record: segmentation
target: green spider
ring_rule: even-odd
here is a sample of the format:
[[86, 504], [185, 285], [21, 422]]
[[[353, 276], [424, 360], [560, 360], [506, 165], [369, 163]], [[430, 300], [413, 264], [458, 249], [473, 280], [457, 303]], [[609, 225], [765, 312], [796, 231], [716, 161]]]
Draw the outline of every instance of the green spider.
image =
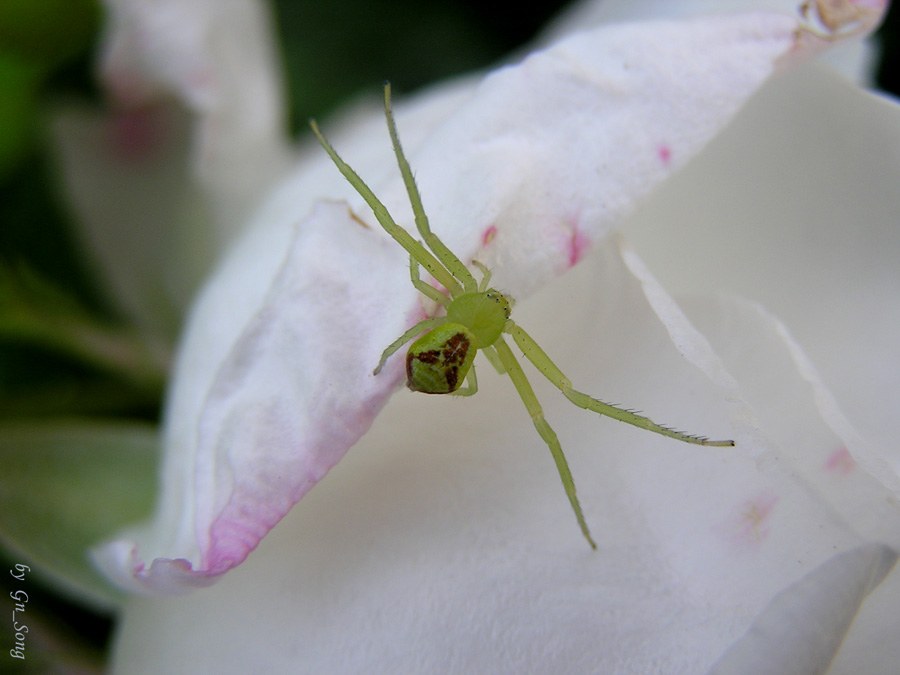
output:
[[[342, 174], [366, 202], [385, 231], [410, 254], [410, 280], [417, 290], [443, 307], [445, 315], [424, 319], [408, 330], [385, 349], [373, 374], [378, 375], [389, 357], [409, 341], [423, 333], [409, 348], [406, 361], [407, 383], [411, 390], [425, 393], [469, 396], [477, 393], [477, 381], [473, 364], [476, 353], [481, 350], [499, 374], [509, 374], [539, 434], [549, 447], [581, 531], [593, 549], [597, 549], [584, 517], [570, 470], [556, 434], [545, 419], [541, 406], [521, 366], [502, 335], [509, 334], [527, 359], [574, 404], [585, 409], [681, 441], [704, 446], [731, 447], [733, 440], [713, 441], [673, 430], [635, 413], [600, 401], [573, 389], [570, 381], [531, 337], [510, 318], [514, 299], [489, 285], [492, 272], [476, 260], [471, 263], [481, 271], [480, 283], [456, 255], [431, 231], [411, 169], [401, 147], [391, 107], [390, 85], [386, 84], [384, 90], [385, 115], [393, 147], [412, 207], [418, 232], [424, 245], [395, 222], [384, 205], [349, 165], [344, 162], [321, 133], [315, 121], [309, 121], [313, 132]], [[448, 290], [448, 296], [420, 279], [420, 266]]]

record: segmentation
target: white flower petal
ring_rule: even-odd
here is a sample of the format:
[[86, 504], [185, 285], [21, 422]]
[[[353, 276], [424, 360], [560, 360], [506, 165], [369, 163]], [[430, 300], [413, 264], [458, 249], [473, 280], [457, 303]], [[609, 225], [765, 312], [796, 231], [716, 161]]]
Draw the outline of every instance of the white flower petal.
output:
[[900, 369], [896, 357], [900, 344], [900, 269], [895, 262], [900, 258], [900, 197], [893, 181], [900, 172], [900, 107], [895, 101], [864, 93], [821, 68], [803, 69], [772, 81], [698, 159], [654, 194], [625, 226], [632, 242], [665, 287], [673, 292], [707, 292], [711, 287], [756, 300], [782, 319], [816, 365], [848, 417], [870, 443], [900, 471], [900, 427], [896, 410], [900, 408]]
[[[491, 74], [465, 103], [418, 149], [412, 149], [411, 158], [434, 230], [464, 259], [477, 258], [496, 271], [496, 284], [521, 299], [581, 259], [595, 242], [613, 231], [639, 198], [682, 165], [726, 123], [744, 100], [773, 72], [775, 62], [794, 47], [796, 20], [779, 14], [756, 14], [693, 21], [611, 26], [573, 36], [517, 65]], [[389, 205], [403, 202], [400, 186], [385, 191]]]
[[[779, 593], [839, 554], [866, 545], [856, 514], [832, 510], [819, 492], [808, 488], [805, 467], [770, 461], [777, 440], [755, 432], [739, 432], [737, 449], [695, 448], [626, 427], [574, 407], [535, 374], [531, 379], [562, 441], [600, 550], [592, 553], [581, 538], [551, 461], [508, 380], [483, 369], [478, 397], [457, 401], [407, 394], [396, 397], [351, 454], [263, 541], [257, 554], [214, 587], [178, 602], [153, 597], [133, 601], [122, 624], [116, 658], [119, 669], [134, 673], [167, 670], [230, 670], [248, 663], [281, 672], [705, 672], [742, 636]], [[727, 432], [726, 418], [746, 429], [745, 409], [679, 353], [644, 294], [655, 282], [630, 276], [614, 245], [606, 242], [591, 260], [517, 308], [521, 325], [532, 331], [579, 387], [602, 382], [592, 393], [641, 407], [656, 418], [709, 434]], [[837, 439], [821, 421], [808, 389], [802, 406], [814, 416], [796, 421], [809, 441], [795, 452], [821, 452], [821, 440]], [[802, 389], [806, 381], [779, 362], [763, 359], [761, 368], [779, 385]], [[684, 349], [700, 355], [707, 340], [677, 319]], [[792, 427], [793, 410], [783, 409], [775, 428]], [[592, 312], [560, 311], [562, 298], [570, 308], [591, 307]], [[775, 340], [767, 343], [774, 354], [788, 348]], [[753, 326], [754, 318], [736, 307], [737, 316]], [[862, 472], [850, 479], [879, 486]], [[809, 600], [823, 600], [821, 585]]]
[[[205, 359], [215, 373], [208, 390], [193, 388], [174, 393], [173, 405], [180, 406], [169, 429], [163, 521], [179, 525], [173, 532], [156, 530], [149, 546], [169, 546], [183, 552], [176, 560], [155, 560], [148, 570], [135, 558], [133, 545], [116, 544], [101, 555], [101, 564], [129, 587], [176, 592], [182, 588], [197, 585], [241, 562], [275, 523], [334, 465], [362, 434], [400, 381], [399, 361], [377, 378], [370, 375], [384, 348], [396, 337], [391, 327], [409, 322], [409, 281], [407, 263], [402, 250], [356, 221], [345, 204], [323, 202], [299, 229], [261, 309], [253, 316], [240, 338], [221, 361]], [[197, 582], [171, 571], [184, 568], [184, 558], [200, 560]], [[204, 325], [187, 343], [202, 351], [209, 337]], [[207, 296], [226, 304], [234, 298], [221, 294]], [[174, 545], [158, 538], [176, 535]], [[127, 563], [128, 575], [122, 576], [121, 562]], [[205, 368], [192, 363], [191, 373]], [[131, 571], [141, 583], [129, 579]], [[227, 304], [216, 308], [228, 312]]]
[[[817, 491], [823, 501], [829, 501], [832, 509], [853, 522], [854, 528], [872, 539], [890, 541], [900, 536], [900, 523], [891, 518], [900, 489], [900, 478], [890, 465], [869, 446], [842, 414], [812, 365], [782, 323], [756, 304], [720, 296], [716, 298], [698, 297], [683, 301], [682, 305], [693, 323], [709, 339], [716, 354], [741, 384], [741, 395], [756, 411], [758, 424], [779, 443], [779, 453], [765, 461], [790, 465], [797, 475], [803, 475], [809, 489]], [[775, 387], [773, 374], [784, 370], [797, 373], [797, 377], [789, 383], [780, 377]], [[829, 429], [818, 437], [805, 430], [814, 426], [821, 419]], [[876, 491], [869, 481], [875, 479], [883, 488]], [[802, 405], [808, 399], [812, 406]]]
[[[900, 173], [900, 106], [893, 101], [863, 93], [820, 68], [798, 71], [771, 83], [697, 161], [656, 193], [638, 212], [627, 228], [641, 253], [669, 289], [699, 293], [715, 288], [755, 298], [779, 315], [805, 348], [862, 437], [854, 458], [873, 466], [872, 458], [890, 463], [894, 474], [900, 473], [900, 447], [897, 443], [898, 372], [896, 356], [900, 339], [897, 259], [900, 254], [900, 199], [891, 179]], [[831, 671], [835, 673], [892, 673], [900, 657], [896, 608], [900, 598], [900, 575], [894, 573], [865, 604]], [[849, 454], [835, 456], [832, 464], [837, 468], [854, 466]]]
[[[408, 281], [400, 248], [375, 228], [368, 233], [345, 212], [323, 211], [302, 224], [290, 257], [266, 294], [278, 248], [267, 248], [285, 240], [284, 193], [280, 194], [275, 218], [239, 244], [225, 268], [238, 271], [235, 278], [222, 273], [199, 302], [181, 357], [181, 371], [170, 400], [165, 491], [157, 524], [142, 536], [139, 557], [159, 558], [147, 571], [134, 556], [135, 542], [108, 547], [105, 564], [120, 578], [137, 574], [140, 582], [158, 590], [153, 567], [186, 558], [199, 579], [224, 572], [240, 562], [282, 515], [361, 436], [398, 380], [396, 367], [375, 379], [370, 373], [380, 351], [421, 315], [420, 301]], [[410, 152], [433, 227], [465, 261], [476, 256], [495, 271], [494, 283], [520, 299], [575, 264], [595, 242], [602, 241], [645, 193], [695, 153], [773, 71], [776, 61], [795, 46], [796, 20], [772, 13], [715, 19], [612, 27], [574, 37], [487, 78], [464, 103], [450, 96], [454, 109]], [[407, 200], [398, 177], [375, 188], [391, 208]], [[357, 233], [358, 252], [337, 256], [340, 245], [350, 245], [336, 224]], [[370, 243], [393, 251], [366, 263], [361, 232]], [[334, 240], [316, 234], [329, 221]], [[346, 339], [352, 329], [363, 341], [352, 347]], [[324, 270], [312, 263], [320, 257], [331, 265]], [[243, 285], [233, 299], [223, 291]], [[316, 281], [321, 297], [307, 289]]]
[[[687, 18], [704, 15], [766, 10], [782, 11], [788, 14], [796, 14], [801, 3], [797, 0], [668, 0], [662, 3], [657, 0], [585, 0], [570, 7], [547, 28], [542, 35], [542, 41], [551, 42], [564, 35], [606, 23], [643, 20]], [[877, 47], [870, 42], [860, 39], [846, 41], [829, 50], [822, 60], [858, 83], [865, 85], [870, 84], [877, 58]], [[867, 14], [866, 19], [875, 25], [884, 14], [887, 4], [886, 0], [826, 0], [822, 5], [830, 5], [834, 11], [843, 8], [845, 12], [861, 11]], [[815, 2], [811, 2], [810, 19], [816, 19]]]

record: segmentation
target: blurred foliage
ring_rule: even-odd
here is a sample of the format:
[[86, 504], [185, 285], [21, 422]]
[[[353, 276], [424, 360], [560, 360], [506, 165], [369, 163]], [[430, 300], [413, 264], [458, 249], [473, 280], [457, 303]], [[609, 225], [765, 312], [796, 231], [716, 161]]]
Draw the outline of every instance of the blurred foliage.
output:
[[900, 97], [900, 4], [895, 0], [888, 11], [887, 17], [878, 32], [877, 36], [881, 49], [881, 60], [876, 70], [876, 83], [881, 89], [894, 95]]
[[28, 151], [34, 135], [40, 96], [45, 80], [64, 64], [86, 51], [93, 42], [101, 17], [96, 0], [0, 0], [0, 92], [4, 92], [0, 99], [0, 180], [7, 176]]
[[489, 66], [529, 40], [553, 14], [566, 3], [562, 0], [547, 0], [527, 5], [509, 2], [478, 2], [474, 0], [433, 0], [427, 3], [416, 0], [334, 0], [324, 2], [277, 0], [274, 4], [289, 87], [292, 128], [304, 127], [309, 117], [322, 117], [349, 95], [361, 90], [379, 91], [383, 82], [389, 78], [396, 93], [406, 91], [458, 74]]
[[[72, 214], [64, 203], [54, 171], [44, 127], [50, 104], [64, 95], [98, 101], [92, 59], [103, 17], [99, 0], [0, 0], [0, 468], [20, 483], [17, 488], [0, 476], [0, 504], [23, 518], [48, 519], [42, 528], [65, 528], [85, 491], [108, 487], [109, 505], [134, 496], [133, 511], [123, 506], [92, 516], [88, 528], [69, 523], [85, 543], [146, 510], [155, 481], [153, 427], [158, 418], [163, 388], [162, 367], [146, 355], [135, 332], [104, 293], [78, 241]], [[292, 127], [297, 131], [309, 116], [321, 117], [361, 89], [376, 92], [387, 78], [400, 93], [461, 73], [490, 66], [529, 41], [564, 1], [542, 0], [533, 3], [485, 2], [474, 0], [272, 0], [283, 59]], [[34, 672], [99, 671], [111, 624], [108, 615], [73, 599], [38, 573], [28, 591], [34, 591], [32, 656], [45, 655], [26, 664]], [[900, 95], [900, 8], [895, 4], [880, 34], [885, 57], [877, 74], [879, 86]], [[21, 555], [47, 542], [26, 542], [29, 524], [24, 520], [0, 531], [0, 563], [30, 562]], [[83, 349], [72, 336], [91, 334], [95, 349]], [[105, 359], [104, 346], [114, 344], [125, 360]], [[73, 554], [45, 549], [39, 557]], [[79, 506], [89, 513], [97, 500]], [[11, 589], [6, 578], [0, 592]]]
[[157, 482], [144, 479], [156, 475], [158, 456], [157, 430], [149, 424], [59, 421], [39, 424], [22, 423], [0, 427], [0, 474], [5, 488], [0, 491], [0, 534], [7, 550], [27, 559], [32, 568], [28, 583], [51, 579], [93, 606], [111, 608], [121, 599], [121, 593], [110, 585], [83, 554], [96, 543], [110, 537], [121, 527], [146, 517], [152, 506]]

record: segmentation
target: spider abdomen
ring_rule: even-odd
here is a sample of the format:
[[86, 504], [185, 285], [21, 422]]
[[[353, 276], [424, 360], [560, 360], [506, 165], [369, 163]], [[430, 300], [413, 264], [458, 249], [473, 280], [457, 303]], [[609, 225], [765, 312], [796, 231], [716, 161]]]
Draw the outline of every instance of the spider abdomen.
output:
[[475, 335], [466, 326], [456, 323], [444, 323], [431, 330], [413, 343], [408, 350], [406, 362], [407, 380], [407, 387], [414, 391], [432, 394], [445, 394], [454, 392], [460, 387], [471, 367], [478, 348]]

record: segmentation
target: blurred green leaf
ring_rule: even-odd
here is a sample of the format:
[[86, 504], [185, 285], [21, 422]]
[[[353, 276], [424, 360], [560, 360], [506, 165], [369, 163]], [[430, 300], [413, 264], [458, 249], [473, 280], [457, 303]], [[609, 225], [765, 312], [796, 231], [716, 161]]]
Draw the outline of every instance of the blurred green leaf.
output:
[[100, 8], [96, 0], [0, 0], [0, 53], [27, 61], [46, 70], [53, 68], [82, 51], [90, 44], [97, 29], [101, 16]]
[[91, 262], [85, 258], [73, 232], [72, 216], [62, 199], [54, 174], [54, 166], [48, 157], [37, 152], [33, 145], [32, 150], [6, 180], [0, 180], [0, 263], [13, 264], [23, 263], [79, 299], [81, 303], [102, 314], [110, 315], [109, 305], [91, 270]]
[[21, 160], [33, 139], [32, 130], [36, 107], [36, 94], [39, 83], [39, 74], [36, 68], [16, 60], [9, 59], [0, 51], [0, 179], [6, 176]]
[[156, 428], [142, 424], [71, 421], [39, 424], [0, 425], [0, 537], [6, 549], [20, 561], [33, 566], [33, 570], [68, 593], [98, 607], [110, 607], [118, 601], [119, 595], [93, 566], [88, 557], [89, 548], [112, 536], [122, 528], [145, 519], [150, 515], [157, 485], [158, 439]]
[[72, 58], [83, 53], [90, 47], [99, 25], [101, 14], [97, 0], [0, 0], [0, 181], [6, 178], [30, 150], [34, 142], [39, 97], [44, 80], [56, 69]]
[[377, 95], [384, 80], [389, 79], [397, 92], [407, 91], [455, 75], [485, 67], [502, 58], [533, 35], [549, 16], [565, 4], [565, 0], [543, 0], [532, 3], [485, 3], [474, 0], [437, 0], [425, 3], [415, 0], [275, 0], [273, 4], [288, 83], [287, 87], [293, 130], [305, 130], [308, 117], [321, 117], [351, 95], [365, 89]]
[[63, 353], [78, 361], [107, 372], [155, 395], [161, 396], [167, 374], [169, 357], [166, 346], [152, 343], [134, 329], [101, 319], [87, 310], [72, 296], [24, 264], [13, 267], [0, 264], [0, 337], [34, 344]]

